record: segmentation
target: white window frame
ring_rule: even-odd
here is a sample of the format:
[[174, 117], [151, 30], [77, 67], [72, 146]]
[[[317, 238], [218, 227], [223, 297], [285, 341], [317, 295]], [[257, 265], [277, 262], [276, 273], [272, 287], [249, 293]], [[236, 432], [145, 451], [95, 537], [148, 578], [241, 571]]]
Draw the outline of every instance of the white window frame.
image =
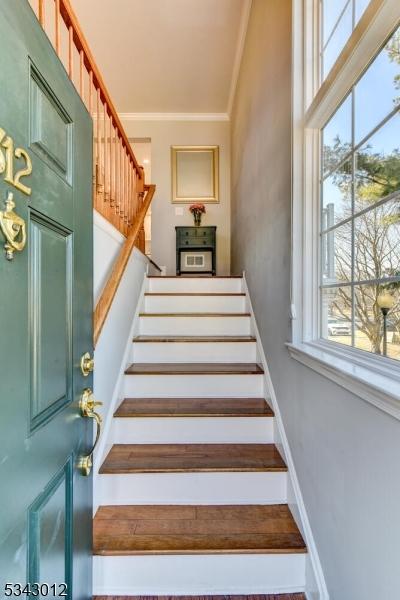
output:
[[296, 359], [392, 415], [400, 420], [400, 366], [391, 360], [320, 338], [320, 304], [319, 300], [320, 270], [319, 260], [320, 226], [320, 132], [377, 53], [400, 20], [400, 0], [372, 0], [326, 78], [321, 83], [320, 54], [320, 0], [293, 0], [293, 30], [292, 141], [293, 151], [292, 174], [292, 267], [291, 288], [292, 342], [287, 344], [290, 354]]

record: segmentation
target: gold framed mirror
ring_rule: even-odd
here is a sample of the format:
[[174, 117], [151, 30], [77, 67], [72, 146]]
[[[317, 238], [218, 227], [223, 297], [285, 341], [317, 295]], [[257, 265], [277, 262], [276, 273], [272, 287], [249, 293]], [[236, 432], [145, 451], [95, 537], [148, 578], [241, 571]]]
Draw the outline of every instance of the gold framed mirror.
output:
[[219, 146], [171, 146], [171, 153], [172, 179], [172, 203], [189, 203], [193, 202], [214, 203], [219, 203]]

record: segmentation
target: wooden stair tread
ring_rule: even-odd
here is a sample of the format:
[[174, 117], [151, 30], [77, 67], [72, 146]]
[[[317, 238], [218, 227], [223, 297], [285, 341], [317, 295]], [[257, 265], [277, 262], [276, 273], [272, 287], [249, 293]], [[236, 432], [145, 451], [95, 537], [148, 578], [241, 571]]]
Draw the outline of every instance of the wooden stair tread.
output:
[[130, 596], [94, 596], [92, 600], [306, 600], [306, 596], [302, 593], [294, 593], [292, 594], [275, 594], [243, 595], [215, 595], [211, 596], [207, 595], [197, 596]]
[[193, 275], [184, 276], [176, 275], [166, 275], [162, 276], [158, 275], [148, 275], [147, 278], [150, 279], [210, 279], [214, 280], [223, 279], [242, 279], [242, 275], [221, 276], [209, 275], [197, 275], [199, 276]]
[[256, 337], [248, 335], [240, 336], [186, 336], [182, 335], [178, 336], [174, 335], [165, 335], [161, 336], [147, 335], [138, 335], [132, 340], [135, 342], [144, 343], [148, 342], [159, 343], [171, 343], [175, 342], [194, 343], [202, 342], [215, 343], [231, 342], [238, 343], [256, 342]]
[[306, 552], [306, 546], [287, 505], [221, 505], [217, 506], [177, 505], [133, 506], [100, 506], [94, 519], [93, 546], [95, 554], [104, 555], [157, 554], [217, 554], [302, 553]]
[[126, 369], [125, 374], [130, 375], [189, 375], [193, 374], [200, 375], [207, 375], [211, 374], [218, 375], [259, 375], [264, 373], [263, 367], [256, 363], [135, 363]]
[[286, 465], [279, 452], [274, 444], [227, 444], [114, 444], [102, 465], [99, 472], [103, 474], [148, 473], [209, 472], [278, 472], [287, 471]]
[[248, 317], [252, 316], [247, 312], [234, 312], [230, 313], [224, 312], [225, 313], [205, 312], [189, 312], [167, 313], [163, 313], [141, 312], [138, 317], [160, 317], [164, 318], [175, 317], [194, 317], [198, 318], [203, 317]]
[[274, 413], [267, 403], [263, 398], [140, 398], [125, 398], [114, 414], [114, 417], [214, 417], [273, 417]]

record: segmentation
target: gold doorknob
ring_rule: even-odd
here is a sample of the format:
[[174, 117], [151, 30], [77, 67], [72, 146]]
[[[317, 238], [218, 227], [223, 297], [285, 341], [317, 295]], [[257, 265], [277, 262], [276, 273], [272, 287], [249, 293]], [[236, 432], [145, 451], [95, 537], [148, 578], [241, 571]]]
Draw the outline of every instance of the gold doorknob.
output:
[[79, 407], [81, 411], [81, 415], [84, 417], [96, 418], [97, 416], [101, 423], [101, 416], [97, 414], [93, 409], [97, 406], [102, 406], [103, 403], [95, 400], [94, 394], [90, 388], [86, 388], [83, 392], [79, 403]]
[[82, 417], [91, 418], [95, 420], [97, 428], [96, 431], [96, 437], [93, 445], [89, 453], [79, 458], [77, 465], [83, 476], [87, 476], [90, 474], [93, 464], [93, 454], [99, 440], [101, 433], [101, 427], [102, 419], [100, 415], [94, 410], [96, 406], [102, 406], [103, 403], [95, 400], [94, 394], [90, 388], [86, 388], [83, 392], [79, 404]]
[[86, 352], [81, 358], [80, 366], [83, 376], [86, 377], [94, 370], [95, 362], [94, 364], [94, 359], [90, 356], [89, 352]]

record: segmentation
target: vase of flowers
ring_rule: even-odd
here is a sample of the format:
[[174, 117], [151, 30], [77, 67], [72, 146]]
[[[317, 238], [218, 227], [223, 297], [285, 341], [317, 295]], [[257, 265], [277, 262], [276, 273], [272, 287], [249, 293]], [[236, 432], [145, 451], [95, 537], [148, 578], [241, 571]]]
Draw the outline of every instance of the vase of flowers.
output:
[[190, 206], [189, 209], [194, 218], [194, 223], [196, 227], [200, 226], [201, 225], [201, 221], [202, 215], [206, 213], [206, 209], [203, 203], [197, 203]]

